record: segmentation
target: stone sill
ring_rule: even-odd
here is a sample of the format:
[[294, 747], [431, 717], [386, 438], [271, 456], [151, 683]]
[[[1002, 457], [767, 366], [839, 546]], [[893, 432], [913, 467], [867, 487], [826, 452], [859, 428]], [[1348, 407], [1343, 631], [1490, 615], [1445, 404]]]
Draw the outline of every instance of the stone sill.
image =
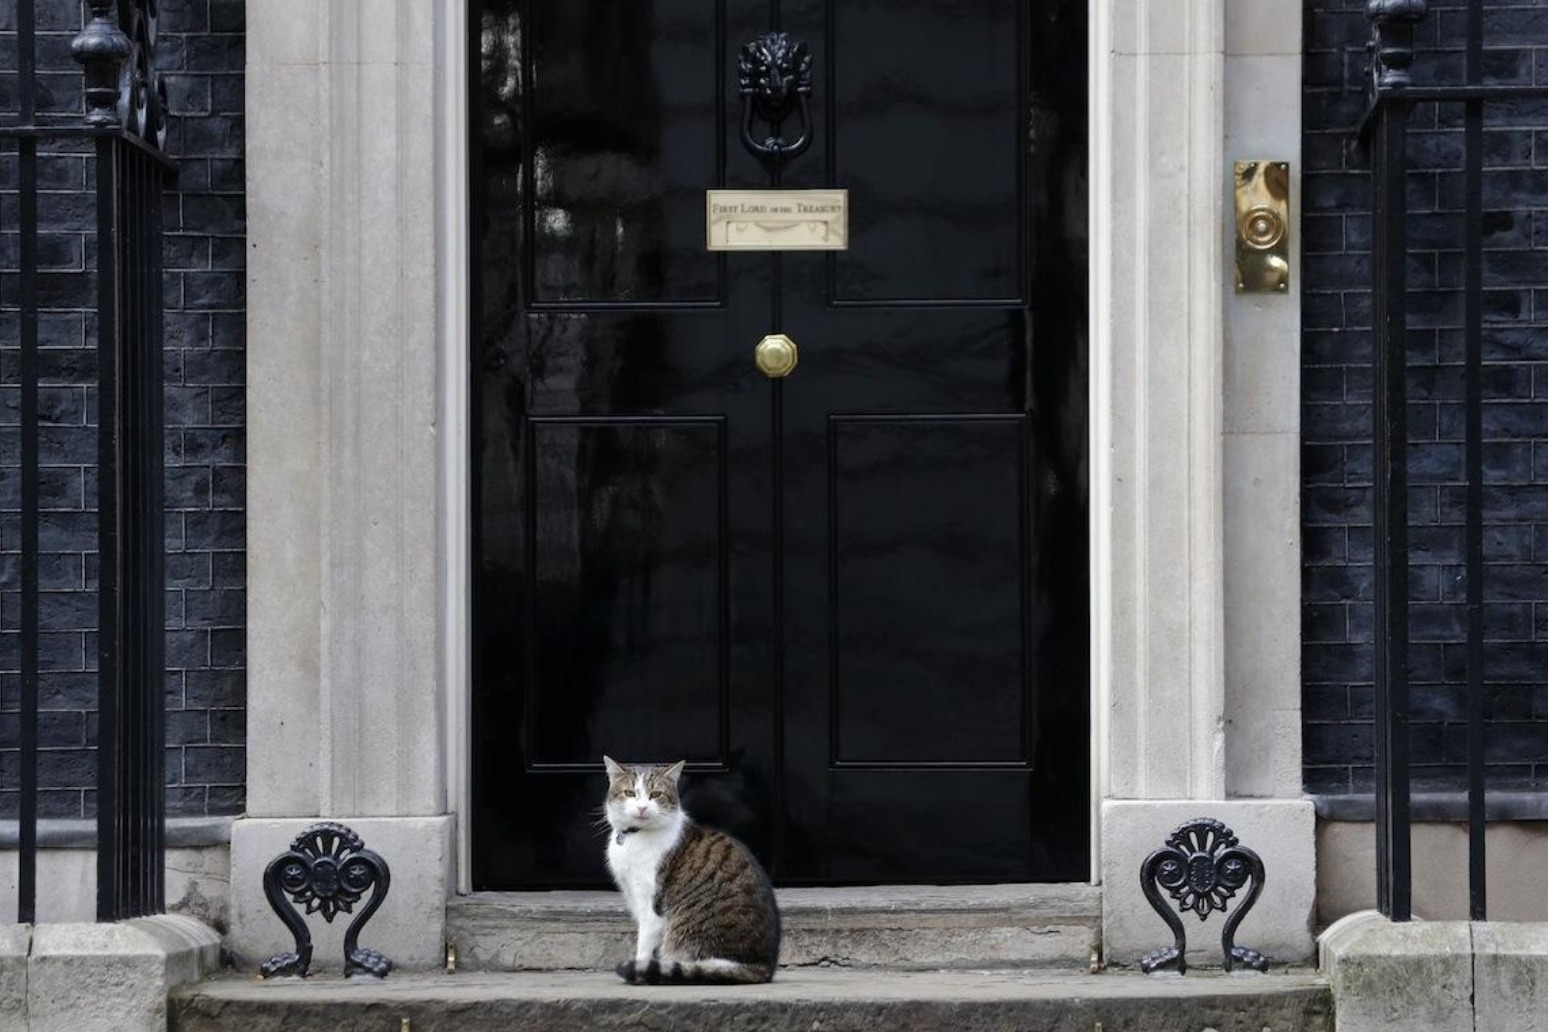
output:
[[[1502, 791], [1485, 793], [1486, 819], [1490, 821], [1548, 821], [1548, 793]], [[1431, 822], [1465, 822], [1468, 818], [1468, 800], [1465, 792], [1415, 793], [1411, 800], [1412, 820]], [[1309, 796], [1321, 821], [1369, 822], [1375, 820], [1375, 797], [1371, 794]]]
[[[168, 818], [166, 822], [166, 847], [171, 848], [196, 848], [230, 844], [232, 817]], [[37, 821], [38, 845], [40, 849], [94, 849], [96, 845], [97, 825], [95, 820], [67, 820], [52, 819]], [[19, 849], [19, 820], [2, 820], [0, 824], [0, 850]]]

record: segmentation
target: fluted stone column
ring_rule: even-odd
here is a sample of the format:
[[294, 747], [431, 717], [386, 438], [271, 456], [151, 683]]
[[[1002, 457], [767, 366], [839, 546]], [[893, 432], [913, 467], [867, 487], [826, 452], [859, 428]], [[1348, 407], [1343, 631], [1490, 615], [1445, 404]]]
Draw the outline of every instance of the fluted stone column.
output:
[[[261, 894], [261, 869], [296, 833], [320, 817], [351, 824], [392, 866], [392, 890], [364, 939], [404, 966], [434, 966], [443, 958], [444, 903], [452, 884], [452, 823], [447, 800], [446, 694], [447, 532], [440, 320], [442, 251], [450, 245], [438, 224], [438, 148], [445, 85], [436, 74], [449, 18], [461, 19], [460, 5], [407, 0], [267, 0], [247, 5], [249, 649], [248, 816], [233, 827], [232, 948], [246, 966], [288, 944]], [[317, 964], [325, 971], [331, 954], [320, 942]]]
[[[1292, 298], [1242, 299], [1232, 294], [1230, 162], [1239, 157], [1298, 160], [1299, 64], [1300, 25], [1292, 4], [1268, 0], [1107, 0], [1094, 6], [1092, 103], [1093, 333], [1092, 365], [1093, 657], [1101, 878], [1104, 885], [1104, 946], [1109, 960], [1128, 963], [1170, 939], [1139, 891], [1138, 865], [1181, 822], [1200, 815], [1222, 819], [1269, 861], [1269, 887], [1236, 940], [1289, 960], [1310, 957], [1314, 884], [1312, 807], [1300, 799], [1297, 472], [1298, 311]], [[1246, 109], [1227, 89], [1258, 73], [1278, 76], [1279, 105]], [[1199, 962], [1218, 964], [1219, 923], [1190, 927]], [[1234, 137], [1227, 119], [1261, 114], [1273, 129]], [[1271, 65], [1236, 63], [1266, 46], [1287, 59]]]

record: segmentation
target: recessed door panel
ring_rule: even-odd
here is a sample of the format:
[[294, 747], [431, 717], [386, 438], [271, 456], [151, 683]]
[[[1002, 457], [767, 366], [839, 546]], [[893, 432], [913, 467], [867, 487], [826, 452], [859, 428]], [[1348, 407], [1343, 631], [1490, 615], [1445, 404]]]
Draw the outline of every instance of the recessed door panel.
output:
[[958, 417], [836, 416], [830, 420], [832, 521], [830, 585], [833, 669], [833, 761], [834, 765], [1025, 764], [1029, 731], [1025, 687], [1033, 681], [1027, 666], [1024, 597], [1026, 491], [1025, 420], [1014, 416], [971, 419]]
[[[832, 2], [830, 113], [834, 162], [852, 200], [851, 247], [836, 258], [834, 297], [843, 302], [1017, 299], [1023, 295], [1021, 194], [1025, 117], [1023, 105], [1011, 99], [1022, 95], [1022, 0], [910, 6], [905, 13], [897, 4]], [[904, 18], [909, 30], [897, 31]]]
[[[496, 36], [504, 47], [525, 45], [523, 55], [499, 63], [505, 78], [528, 76], [525, 91], [517, 81], [503, 84], [528, 102], [507, 112], [513, 135], [524, 130], [529, 162], [532, 304], [715, 301], [719, 295], [719, 265], [703, 248], [702, 227], [695, 226], [706, 182], [714, 180], [720, 158], [719, 87], [722, 58], [716, 4], [695, 0], [654, 0], [648, 3], [538, 2], [523, 23], [518, 5], [505, 14], [513, 34]], [[519, 38], [522, 24], [531, 38]]]
[[[728, 662], [726, 577], [724, 420], [719, 419], [549, 418], [532, 420], [535, 518], [532, 569], [543, 604], [532, 611], [527, 755], [534, 766], [594, 763], [591, 741], [628, 756], [675, 756], [710, 765], [723, 764]], [[587, 715], [591, 733], [580, 750], [571, 736], [578, 710]]]
[[824, 880], [836, 882], [917, 882], [919, 870], [942, 872], [932, 883], [1003, 883], [1006, 871], [1025, 870], [1028, 864], [1027, 840], [1032, 839], [1030, 782], [1022, 777], [1008, 791], [1005, 777], [989, 772], [967, 770], [919, 771], [880, 769], [855, 771], [834, 783], [831, 795], [833, 822], [864, 832], [837, 839], [825, 861]]

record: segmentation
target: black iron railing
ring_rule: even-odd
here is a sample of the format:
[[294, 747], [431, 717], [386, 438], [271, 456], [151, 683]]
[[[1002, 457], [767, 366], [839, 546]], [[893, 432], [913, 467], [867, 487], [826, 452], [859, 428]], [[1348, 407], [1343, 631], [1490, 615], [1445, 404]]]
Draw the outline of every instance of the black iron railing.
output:
[[159, 912], [164, 908], [164, 642], [162, 239], [161, 200], [174, 168], [162, 152], [165, 104], [152, 59], [156, 36], [155, 0], [89, 0], [90, 19], [70, 49], [85, 70], [85, 116], [46, 117], [38, 111], [36, 1], [21, 0], [16, 11], [18, 83], [17, 112], [0, 127], [0, 148], [16, 148], [19, 246], [14, 302], [19, 324], [20, 438], [20, 763], [18, 920], [29, 923], [36, 918], [39, 725], [39, 537], [40, 515], [39, 315], [51, 302], [39, 260], [39, 153], [89, 154], [96, 184], [95, 263], [79, 275], [94, 276], [99, 446], [97, 459], [99, 576], [97, 785], [98, 919], [108, 920]]
[[1408, 283], [1408, 191], [1410, 120], [1418, 103], [1461, 108], [1463, 149], [1461, 242], [1464, 411], [1466, 636], [1466, 759], [1469, 911], [1475, 921], [1487, 916], [1485, 873], [1484, 513], [1482, 400], [1485, 107], [1492, 102], [1548, 99], [1548, 86], [1486, 84], [1484, 69], [1484, 1], [1466, 0], [1465, 82], [1453, 85], [1417, 85], [1411, 73], [1416, 58], [1415, 33], [1429, 15], [1427, 0], [1368, 0], [1366, 13], [1372, 25], [1370, 103], [1360, 134], [1371, 155], [1373, 195], [1374, 466], [1376, 555], [1375, 762], [1379, 909], [1394, 921], [1407, 921], [1412, 914], [1410, 693], [1409, 689], [1408, 392], [1408, 317], [1412, 300]]

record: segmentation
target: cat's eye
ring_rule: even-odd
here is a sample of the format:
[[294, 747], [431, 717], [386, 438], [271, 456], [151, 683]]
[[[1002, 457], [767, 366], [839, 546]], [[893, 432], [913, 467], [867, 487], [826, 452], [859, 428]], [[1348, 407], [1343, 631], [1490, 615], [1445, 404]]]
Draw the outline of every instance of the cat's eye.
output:
[[654, 791], [650, 793], [650, 797], [652, 800], [656, 800], [664, 798], [664, 793], [660, 791]]
[[634, 798], [636, 794], [635, 790], [630, 789], [624, 791], [623, 795], [628, 798]]

